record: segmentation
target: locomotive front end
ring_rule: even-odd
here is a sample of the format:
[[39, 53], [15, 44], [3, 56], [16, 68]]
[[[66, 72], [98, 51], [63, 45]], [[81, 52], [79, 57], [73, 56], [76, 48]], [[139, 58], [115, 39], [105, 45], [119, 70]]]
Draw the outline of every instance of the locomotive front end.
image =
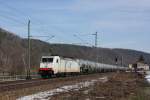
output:
[[51, 77], [54, 73], [53, 68], [53, 62], [54, 58], [49, 56], [43, 56], [41, 59], [39, 71], [39, 75], [40, 74], [42, 78], [47, 78]]

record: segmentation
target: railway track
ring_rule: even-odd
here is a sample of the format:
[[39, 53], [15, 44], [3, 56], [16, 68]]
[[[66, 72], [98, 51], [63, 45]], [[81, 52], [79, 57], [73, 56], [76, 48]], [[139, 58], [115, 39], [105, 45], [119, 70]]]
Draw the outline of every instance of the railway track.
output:
[[[65, 78], [63, 77], [52, 77], [49, 79], [40, 79], [42, 78], [28, 80], [23, 80], [9, 81], [4, 81], [0, 82], [0, 87], [3, 86], [7, 85], [6, 86], [8, 85], [21, 84], [25, 83], [23, 84], [27, 83], [38, 82], [43, 81], [41, 82], [51, 80], [57, 78]], [[66, 76], [69, 77], [74, 77], [72, 76]]]
[[[44, 85], [59, 81], [60, 79], [64, 79], [65, 77], [64, 77], [56, 78], [54, 77], [50, 79], [39, 79], [25, 80], [10, 81], [2, 82], [0, 82], [0, 92], [2, 92], [14, 90], [25, 88], [27, 88], [37, 86]], [[74, 76], [68, 76], [70, 77], [66, 77], [66, 78], [71, 78]], [[79, 77], [78, 75], [77, 77]]]
[[[28, 82], [31, 81], [31, 80], [14, 80], [14, 81], [2, 81], [2, 82], [0, 82], [0, 85], [3, 85], [3, 84], [13, 84], [13, 83]], [[32, 81], [40, 80], [40, 79], [32, 79]], [[42, 80], [42, 79], [41, 79]]]
[[36, 86], [41, 85], [48, 84], [50, 81], [50, 79], [45, 80], [41, 79], [36, 79], [32, 80], [26, 80], [20, 81], [6, 82], [0, 83], [0, 92], [10, 91], [13, 90], [25, 88]]
[[21, 81], [17, 81], [16, 83], [14, 82], [9, 82], [5, 84], [0, 84], [0, 100], [17, 100], [15, 99], [23, 96], [31, 95], [37, 93], [51, 90], [59, 88], [59, 87], [68, 86], [84, 82], [88, 82], [92, 80], [97, 80], [97, 79], [99, 80], [100, 78], [107, 77], [109, 79], [113, 75], [116, 73], [97, 73], [93, 74], [83, 75], [74, 76], [64, 77], [60, 77], [48, 79], [41, 79]]
[[[73, 78], [78, 79], [79, 78], [83, 78], [84, 81], [84, 77], [86, 77], [89, 75], [77, 75], [79, 76], [74, 76], [64, 77], [54, 78], [56, 77], [49, 79], [40, 79], [26, 80], [19, 81], [5, 82], [1, 82], [0, 85], [0, 93], [2, 93], [6, 91], [12, 91], [21, 89], [33, 87], [38, 86], [52, 84], [56, 84], [60, 82], [64, 82], [69, 80], [73, 80]], [[102, 74], [97, 74], [100, 75], [105, 75], [101, 73]]]

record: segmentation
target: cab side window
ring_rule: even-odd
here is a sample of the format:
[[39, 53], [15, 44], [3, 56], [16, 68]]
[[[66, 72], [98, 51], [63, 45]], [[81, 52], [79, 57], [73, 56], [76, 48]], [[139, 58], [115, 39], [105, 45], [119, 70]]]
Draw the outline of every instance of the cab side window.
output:
[[57, 63], [60, 61], [57, 59], [56, 62]]

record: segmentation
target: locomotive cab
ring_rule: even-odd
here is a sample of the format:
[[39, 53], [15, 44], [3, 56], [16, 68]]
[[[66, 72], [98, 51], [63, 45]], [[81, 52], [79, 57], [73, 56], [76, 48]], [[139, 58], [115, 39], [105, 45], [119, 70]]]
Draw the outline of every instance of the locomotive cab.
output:
[[48, 78], [55, 74], [56, 72], [57, 74], [57, 70], [59, 66], [60, 58], [57, 56], [42, 56], [40, 64], [39, 73], [42, 77], [43, 78]]

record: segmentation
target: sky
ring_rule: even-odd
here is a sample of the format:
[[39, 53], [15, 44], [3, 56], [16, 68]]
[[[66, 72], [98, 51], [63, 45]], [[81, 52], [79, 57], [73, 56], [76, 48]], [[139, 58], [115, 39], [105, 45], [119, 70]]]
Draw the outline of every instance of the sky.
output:
[[[150, 43], [150, 26], [149, 28], [150, 20], [150, 0], [0, 0], [0, 27], [5, 29], [18, 35], [21, 37], [26, 38], [27, 36], [27, 30], [28, 20], [32, 21], [30, 26], [32, 38], [40, 39], [47, 42], [52, 43], [62, 43], [77, 44], [84, 45], [93, 46], [95, 41], [95, 36], [91, 34], [98, 33], [98, 47], [115, 48], [122, 48], [138, 50], [144, 51], [150, 53], [150, 47], [148, 43]], [[52, 38], [52, 36], [56, 36]]]

